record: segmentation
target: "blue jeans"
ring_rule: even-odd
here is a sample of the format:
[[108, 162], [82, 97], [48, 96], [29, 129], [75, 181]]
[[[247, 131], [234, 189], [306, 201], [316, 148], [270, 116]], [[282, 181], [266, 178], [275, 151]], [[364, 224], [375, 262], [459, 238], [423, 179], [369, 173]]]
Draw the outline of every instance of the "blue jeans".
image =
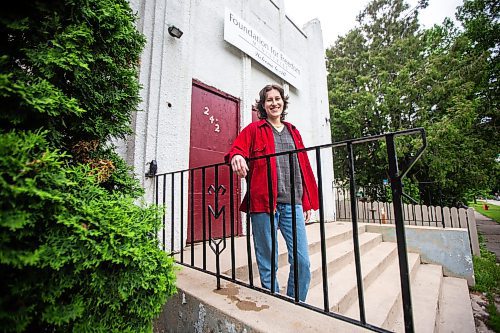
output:
[[[251, 217], [254, 245], [261, 283], [263, 288], [271, 290], [271, 266], [272, 254], [271, 221], [268, 213], [252, 213]], [[294, 291], [294, 269], [292, 219], [292, 208], [291, 204], [284, 204], [278, 203], [274, 217], [274, 230], [276, 242], [275, 251], [275, 267], [277, 272], [278, 266], [278, 257], [277, 228], [279, 228], [286, 242], [288, 253], [288, 261], [290, 265], [290, 269], [287, 287], [287, 295], [293, 298], [295, 294]], [[307, 238], [306, 233], [302, 205], [296, 205], [297, 247], [298, 281], [299, 301], [305, 301], [309, 287], [311, 277]], [[275, 292], [279, 293], [279, 287], [277, 279], [275, 277]]]

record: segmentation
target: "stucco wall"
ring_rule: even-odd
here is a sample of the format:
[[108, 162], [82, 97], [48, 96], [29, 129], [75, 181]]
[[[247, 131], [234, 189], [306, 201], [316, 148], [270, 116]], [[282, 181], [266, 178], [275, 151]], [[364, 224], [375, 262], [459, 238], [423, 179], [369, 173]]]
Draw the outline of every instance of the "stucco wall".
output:
[[[189, 168], [189, 154], [192, 80], [195, 79], [235, 97], [240, 100], [240, 129], [249, 124], [252, 118], [251, 107], [258, 95], [258, 91], [267, 83], [283, 84], [290, 97], [290, 102], [287, 119], [298, 127], [307, 146], [331, 143], [323, 42], [320, 21], [314, 20], [299, 29], [285, 16], [284, 0], [194, 0], [188, 1], [140, 0], [129, 0], [139, 17], [138, 28], [146, 36], [147, 44], [142, 55], [139, 80], [142, 85], [140, 112], [135, 113], [132, 123], [134, 134], [124, 142], [118, 142], [119, 151], [133, 168], [146, 190], [147, 201], [153, 202], [154, 181], [145, 177], [149, 160], [157, 160], [159, 174]], [[234, 46], [224, 40], [224, 14], [226, 8], [238, 15], [301, 67], [302, 77], [299, 88], [290, 85]], [[325, 167], [333, 160], [326, 150], [322, 155], [323, 165], [323, 184], [326, 219], [332, 220], [334, 212], [333, 197], [331, 186], [333, 178], [332, 167]], [[182, 30], [184, 34], [180, 39], [171, 37], [167, 30], [169, 25], [174, 25]], [[315, 170], [315, 156], [310, 154], [311, 161]]]

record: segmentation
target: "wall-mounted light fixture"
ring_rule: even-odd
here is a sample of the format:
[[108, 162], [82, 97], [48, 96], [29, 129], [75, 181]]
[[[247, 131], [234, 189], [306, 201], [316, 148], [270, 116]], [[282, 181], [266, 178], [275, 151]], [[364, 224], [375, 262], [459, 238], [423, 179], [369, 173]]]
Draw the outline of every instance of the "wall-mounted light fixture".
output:
[[145, 173], [145, 176], [148, 178], [152, 178], [156, 175], [158, 166], [157, 165], [157, 161], [155, 160], [153, 160], [147, 164], [149, 164], [149, 169], [147, 173]]
[[173, 25], [171, 25], [168, 27], [168, 31], [171, 36], [177, 38], [182, 38], [180, 37], [184, 34], [183, 33], [180, 29]]

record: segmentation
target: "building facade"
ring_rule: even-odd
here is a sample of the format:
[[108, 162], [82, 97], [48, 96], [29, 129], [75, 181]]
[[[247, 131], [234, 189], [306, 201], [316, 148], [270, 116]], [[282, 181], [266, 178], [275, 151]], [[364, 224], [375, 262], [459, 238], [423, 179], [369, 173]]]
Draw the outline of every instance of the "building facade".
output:
[[[151, 161], [156, 161], [158, 174], [221, 162], [237, 134], [257, 117], [252, 107], [262, 86], [271, 83], [281, 84], [289, 96], [287, 120], [297, 126], [307, 147], [331, 143], [325, 59], [320, 21], [312, 20], [300, 29], [286, 16], [284, 0], [130, 0], [131, 6], [139, 18], [138, 27], [148, 40], [141, 59], [139, 80], [142, 86], [142, 104], [132, 120], [133, 135], [118, 144], [118, 151], [134, 169], [146, 191], [148, 201], [152, 201], [155, 191], [154, 179], [145, 176]], [[322, 157], [323, 171], [323, 185], [326, 220], [333, 220], [335, 211], [332, 188], [333, 174], [330, 153]], [[242, 181], [240, 194], [245, 192], [245, 185]], [[311, 161], [315, 170], [315, 159], [311, 154]]]

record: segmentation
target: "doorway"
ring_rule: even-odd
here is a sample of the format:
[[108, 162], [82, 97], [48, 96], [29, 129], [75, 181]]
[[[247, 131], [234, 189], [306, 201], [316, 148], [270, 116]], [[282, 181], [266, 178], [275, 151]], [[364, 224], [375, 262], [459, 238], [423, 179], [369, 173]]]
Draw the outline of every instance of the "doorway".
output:
[[233, 193], [233, 222], [231, 221], [230, 192], [230, 167], [225, 165], [214, 167], [199, 168], [224, 162], [224, 155], [228, 152], [239, 132], [239, 100], [219, 90], [193, 79], [192, 92], [189, 164], [189, 169], [198, 168], [190, 173], [189, 191], [188, 238], [188, 243], [204, 240], [229, 237], [234, 229], [235, 236], [241, 234], [241, 219], [238, 208], [240, 203], [240, 179], [234, 174], [232, 183]]

